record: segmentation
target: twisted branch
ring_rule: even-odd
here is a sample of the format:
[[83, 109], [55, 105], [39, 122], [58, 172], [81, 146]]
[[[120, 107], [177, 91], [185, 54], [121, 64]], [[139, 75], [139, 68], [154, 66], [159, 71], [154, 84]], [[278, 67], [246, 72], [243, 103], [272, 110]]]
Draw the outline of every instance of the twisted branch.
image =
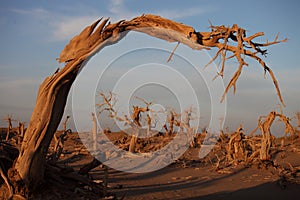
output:
[[[235, 57], [239, 63], [239, 65], [236, 71], [227, 86], [222, 97], [222, 102], [226, 95], [232, 86], [234, 89], [234, 94], [236, 91], [236, 83], [241, 74], [243, 66], [249, 66], [242, 57], [247, 56], [257, 61], [263, 67], [264, 71], [269, 73], [274, 83], [276, 91], [281, 103], [285, 106], [279, 87], [278, 82], [273, 72], [261, 58], [256, 54], [260, 54], [263, 56], [267, 56], [267, 50], [261, 49], [261, 47], [265, 47], [287, 41], [287, 39], [282, 40], [278, 40], [278, 34], [275, 38], [274, 41], [270, 42], [266, 41], [266, 43], [258, 43], [251, 41], [256, 38], [264, 35], [264, 32], [259, 32], [252, 35], [246, 38], [246, 31], [235, 24], [231, 27], [232, 28], [223, 26], [211, 26], [212, 30], [211, 33], [206, 33], [202, 34], [207, 36], [203, 38], [205, 39], [205, 44], [211, 47], [216, 47], [219, 49], [215, 55], [211, 60], [206, 66], [210, 65], [213, 62], [221, 55], [222, 66], [220, 71], [217, 76], [223, 77], [224, 73], [225, 65], [225, 61]], [[228, 45], [229, 40], [232, 42], [236, 42], [238, 44], [236, 46]], [[226, 55], [228, 51], [234, 54], [226, 58]], [[219, 42], [219, 40], [223, 40], [223, 42]]]
[[[102, 18], [96, 21], [95, 23], [83, 30], [81, 34], [73, 38], [61, 53], [59, 60], [61, 62], [69, 62], [74, 60], [85, 54], [89, 55], [98, 51], [105, 46], [113, 44], [121, 39], [126, 35], [128, 31], [135, 31], [142, 32], [155, 37], [171, 42], [178, 42], [175, 48], [168, 59], [170, 61], [176, 49], [180, 43], [184, 44], [195, 50], [208, 49], [215, 47], [219, 49], [216, 54], [206, 66], [207, 66], [213, 62], [221, 55], [222, 66], [217, 75], [223, 77], [225, 68], [225, 62], [232, 58], [236, 58], [239, 63], [238, 67], [227, 86], [222, 97], [221, 102], [223, 101], [229, 90], [233, 87], [235, 94], [236, 90], [236, 84], [244, 66], [248, 66], [244, 59], [246, 57], [254, 59], [263, 67], [264, 71], [269, 73], [274, 83], [280, 102], [284, 105], [284, 104], [277, 80], [273, 72], [261, 58], [256, 54], [260, 54], [263, 56], [267, 56], [267, 50], [261, 48], [287, 41], [287, 39], [282, 40], [278, 40], [278, 34], [275, 38], [274, 41], [262, 43], [253, 42], [253, 39], [263, 36], [264, 32], [258, 32], [246, 38], [246, 31], [235, 24], [231, 27], [219, 26], [215, 26], [211, 25], [211, 32], [197, 32], [192, 27], [176, 22], [158, 16], [150, 15], [143, 15], [128, 21], [122, 20], [113, 24], [109, 24], [108, 19], [102, 20]], [[227, 57], [226, 58], [228, 52], [233, 54]], [[233, 43], [235, 45], [229, 45], [229, 43]], [[103, 22], [99, 25], [98, 25], [101, 21]]]

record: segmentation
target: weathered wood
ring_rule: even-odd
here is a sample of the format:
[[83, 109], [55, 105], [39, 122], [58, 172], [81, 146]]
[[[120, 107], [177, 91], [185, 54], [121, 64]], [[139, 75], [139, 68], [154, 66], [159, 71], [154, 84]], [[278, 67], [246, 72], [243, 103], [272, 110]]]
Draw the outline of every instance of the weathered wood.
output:
[[260, 128], [262, 135], [261, 145], [260, 154], [260, 159], [263, 160], [269, 160], [271, 159], [270, 154], [270, 150], [272, 143], [273, 137], [271, 134], [271, 133], [270, 129], [276, 117], [280, 117], [278, 118], [284, 123], [285, 127], [285, 135], [287, 135], [289, 133], [293, 135], [295, 134], [295, 130], [289, 122], [289, 118], [287, 118], [284, 114], [275, 112], [276, 111], [272, 111], [265, 117], [261, 116], [258, 121], [258, 127]]
[[0, 176], [4, 181], [4, 182], [6, 185], [8, 189], [8, 194], [9, 192], [8, 197], [8, 199], [11, 199], [14, 193], [13, 190], [13, 188], [9, 182], [9, 181], [2, 168], [1, 163], [0, 165]]
[[10, 133], [13, 127], [12, 126], [12, 121], [11, 117], [8, 116], [6, 119], [7, 123], [8, 123], [7, 132], [5, 140], [7, 142], [9, 139]]
[[297, 111], [296, 116], [298, 120], [298, 125], [296, 126], [300, 127], [300, 112], [298, 112]]
[[169, 127], [168, 136], [172, 136], [173, 135], [175, 119], [175, 115], [174, 111], [170, 111], [170, 118], [168, 119], [169, 125]]
[[24, 137], [25, 129], [25, 123], [23, 122], [19, 122], [18, 131], [18, 142], [19, 144], [22, 143]]
[[88, 173], [88, 172], [96, 167], [97, 167], [102, 164], [100, 161], [95, 158], [91, 161], [91, 162], [85, 165], [81, 168], [80, 169], [78, 173], [84, 175]]
[[72, 132], [71, 129], [67, 129], [69, 130], [64, 130], [62, 134], [58, 135], [54, 134], [54, 144], [55, 142], [52, 156], [52, 161], [55, 162], [59, 159], [63, 151], [64, 145], [65, 140], [66, 142], [67, 133], [71, 133]]
[[152, 120], [149, 114], [147, 114], [147, 136], [150, 136], [151, 128]]
[[96, 152], [97, 150], [97, 120], [94, 113], [91, 113], [91, 115], [93, 126], [92, 132], [93, 140], [93, 152]]
[[141, 113], [149, 111], [149, 106], [152, 104], [150, 103], [151, 104], [146, 104], [146, 107], [143, 107], [133, 106], [132, 114], [131, 117], [133, 121], [133, 124], [132, 129], [134, 130], [134, 134], [132, 135], [129, 147], [129, 152], [130, 152], [134, 153], [138, 137], [139, 137], [139, 133], [142, 127], [141, 122], [140, 124], [141, 117]]
[[242, 126], [240, 124], [240, 126], [231, 136], [228, 143], [227, 148], [227, 158], [229, 161], [233, 160], [237, 163], [240, 161], [245, 161], [246, 155], [246, 151], [244, 141], [245, 136], [243, 132]]
[[67, 124], [70, 117], [71, 116], [66, 116], [66, 118], [63, 124], [63, 131], [66, 132], [67, 130]]

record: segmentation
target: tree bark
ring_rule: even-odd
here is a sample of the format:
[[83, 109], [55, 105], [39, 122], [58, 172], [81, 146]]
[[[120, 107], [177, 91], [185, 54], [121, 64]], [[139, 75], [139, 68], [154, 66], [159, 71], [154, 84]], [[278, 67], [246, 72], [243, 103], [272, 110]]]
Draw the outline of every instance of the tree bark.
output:
[[18, 133], [18, 134], [22, 139], [24, 137], [25, 129], [25, 127], [24, 122], [19, 122]]
[[40, 87], [37, 98], [35, 108], [21, 146], [20, 153], [14, 165], [11, 179], [16, 183], [15, 187], [18, 192], [19, 182], [23, 182], [19, 185], [25, 184], [28, 189], [31, 190], [38, 187], [44, 179], [45, 163], [45, 157], [50, 143], [63, 115], [68, 93], [73, 82], [77, 74], [78, 70], [72, 68], [71, 62], [58, 74], [55, 74], [45, 79], [45, 80]]
[[259, 119], [259, 128], [261, 129], [262, 135], [261, 145], [260, 154], [260, 159], [264, 161], [265, 160], [270, 160], [270, 149], [272, 144], [270, 128], [272, 124], [275, 119], [276, 116], [276, 112], [272, 111], [274, 112], [270, 112], [270, 113], [262, 124]]
[[150, 137], [151, 128], [151, 124], [152, 120], [149, 114], [147, 114], [147, 137]]
[[91, 115], [93, 126], [92, 132], [93, 138], [93, 148], [94, 154], [97, 150], [97, 120], [94, 113], [91, 113]]
[[12, 119], [10, 117], [6, 117], [8, 118], [6, 119], [8, 123], [7, 132], [5, 140], [7, 142], [9, 139], [10, 133], [12, 129]]
[[70, 117], [71, 116], [66, 116], [66, 118], [63, 124], [63, 131], [66, 132], [67, 130], [67, 124]]
[[130, 142], [129, 148], [129, 152], [134, 153], [135, 151], [137, 141], [138, 137], [137, 135], [132, 135]]

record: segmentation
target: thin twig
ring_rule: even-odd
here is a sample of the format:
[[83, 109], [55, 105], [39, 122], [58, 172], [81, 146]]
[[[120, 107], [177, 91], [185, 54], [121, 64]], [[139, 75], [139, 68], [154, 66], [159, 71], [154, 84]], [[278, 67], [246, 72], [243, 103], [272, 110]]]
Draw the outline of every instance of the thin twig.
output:
[[174, 54], [180, 43], [179, 41], [171, 53], [167, 61], [167, 62], [171, 61], [172, 58]]

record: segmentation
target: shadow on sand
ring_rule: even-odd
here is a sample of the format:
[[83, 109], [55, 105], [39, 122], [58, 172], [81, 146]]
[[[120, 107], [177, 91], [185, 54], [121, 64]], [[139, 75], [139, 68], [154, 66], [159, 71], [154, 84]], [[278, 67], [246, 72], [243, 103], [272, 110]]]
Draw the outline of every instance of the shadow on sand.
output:
[[294, 200], [299, 199], [300, 195], [300, 185], [294, 184], [290, 185], [285, 189], [280, 189], [280, 187], [274, 182], [269, 182], [254, 187], [242, 189], [235, 191], [229, 192], [222, 192], [201, 196], [190, 198], [182, 198], [180, 199], [197, 200], [237, 200], [235, 199], [244, 200], [254, 200], [256, 199], [261, 200], [259, 199], [266, 200], [280, 200], [285, 199], [289, 200], [296, 199]]

